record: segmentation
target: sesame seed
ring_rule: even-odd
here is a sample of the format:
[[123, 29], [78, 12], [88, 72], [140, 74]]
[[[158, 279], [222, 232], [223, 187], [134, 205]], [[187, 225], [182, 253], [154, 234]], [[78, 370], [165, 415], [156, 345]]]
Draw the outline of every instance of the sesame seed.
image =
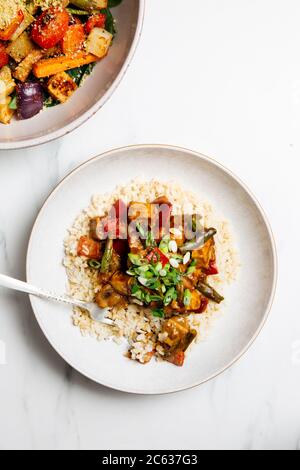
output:
[[191, 253], [189, 252], [188, 252], [184, 255], [183, 260], [183, 264], [185, 265], [189, 262], [191, 257]]
[[177, 244], [175, 240], [171, 240], [169, 243], [168, 248], [169, 246], [169, 251], [174, 252], [172, 253], [177, 253], [178, 248]]
[[179, 266], [179, 264], [177, 260], [173, 258], [171, 258], [170, 261], [170, 265], [175, 268], [178, 268]]

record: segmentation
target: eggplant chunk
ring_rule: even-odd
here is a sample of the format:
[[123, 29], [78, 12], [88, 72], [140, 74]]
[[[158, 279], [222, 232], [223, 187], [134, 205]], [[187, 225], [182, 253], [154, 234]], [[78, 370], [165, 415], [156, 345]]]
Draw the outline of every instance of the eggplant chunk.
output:
[[184, 363], [185, 358], [185, 354], [184, 351], [175, 351], [166, 357], [166, 361], [171, 363], [179, 367], [182, 367]]
[[114, 307], [119, 304], [123, 301], [123, 297], [113, 289], [113, 287], [109, 284], [107, 284], [102, 286], [99, 292], [97, 293], [96, 297], [96, 301], [97, 305], [101, 308], [110, 308]]
[[182, 366], [184, 362], [185, 356], [185, 352], [196, 337], [197, 333], [195, 330], [191, 329], [187, 319], [183, 317], [178, 316], [170, 319], [165, 322], [162, 329], [163, 334], [167, 335], [164, 340], [162, 344], [165, 351], [165, 360], [177, 366]]
[[191, 329], [186, 317], [176, 316], [166, 321], [163, 326], [162, 332], [167, 334], [164, 344], [168, 352], [179, 350], [186, 351], [186, 350], [195, 338], [197, 336], [197, 332]]
[[121, 272], [116, 272], [112, 277], [110, 281], [111, 284], [115, 291], [120, 294], [126, 296], [130, 294], [131, 292], [130, 285], [132, 281], [131, 277]]

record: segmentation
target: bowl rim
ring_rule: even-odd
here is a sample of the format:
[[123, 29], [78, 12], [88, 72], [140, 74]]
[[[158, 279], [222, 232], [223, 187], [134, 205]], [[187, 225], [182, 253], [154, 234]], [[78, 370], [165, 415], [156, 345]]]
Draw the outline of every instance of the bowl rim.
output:
[[67, 125], [56, 131], [50, 133], [46, 135], [26, 140], [21, 140], [17, 142], [10, 141], [10, 142], [0, 142], [0, 150], [12, 150], [25, 149], [48, 143], [67, 135], [77, 129], [95, 115], [107, 102], [112, 96], [119, 86], [126, 74], [135, 54], [141, 38], [144, 23], [145, 13], [145, 4], [146, 0], [139, 0], [139, 10], [135, 34], [129, 51], [125, 61], [119, 73], [111, 85], [100, 100], [79, 117]]
[[138, 390], [129, 390], [106, 383], [100, 382], [97, 378], [78, 368], [73, 366], [72, 362], [49, 338], [44, 329], [34, 305], [35, 298], [30, 295], [30, 301], [34, 315], [43, 333], [52, 347], [62, 358], [66, 362], [79, 373], [98, 384], [117, 391], [130, 394], [143, 395], [165, 395], [179, 392], [195, 388], [203, 384], [208, 382], [222, 374], [233, 366], [243, 357], [253, 344], [258, 337], [266, 323], [270, 314], [275, 297], [278, 280], [278, 256], [274, 234], [267, 216], [263, 208], [257, 198], [245, 183], [228, 168], [213, 158], [192, 150], [183, 147], [164, 144], [136, 144], [115, 148], [95, 156], [84, 162], [75, 168], [65, 176], [51, 192], [46, 199], [38, 213], [30, 234], [26, 258], [26, 278], [30, 283], [29, 276], [31, 254], [33, 243], [34, 234], [44, 210], [54, 195], [65, 183], [70, 178], [84, 167], [92, 164], [96, 161], [127, 150], [135, 150], [160, 149], [185, 152], [209, 163], [220, 169], [237, 182], [249, 196], [255, 205], [261, 215], [266, 227], [270, 241], [274, 268], [273, 270], [272, 287], [267, 306], [263, 317], [255, 332], [244, 348], [225, 366], [205, 379], [197, 381], [190, 385], [179, 387], [170, 391], [142, 392]]

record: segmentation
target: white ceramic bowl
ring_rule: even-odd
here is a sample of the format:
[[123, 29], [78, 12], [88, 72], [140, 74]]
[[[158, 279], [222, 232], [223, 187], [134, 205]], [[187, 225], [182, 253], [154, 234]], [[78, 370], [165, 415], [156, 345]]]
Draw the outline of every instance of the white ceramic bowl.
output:
[[145, 0], [124, 0], [121, 5], [112, 10], [117, 21], [118, 32], [108, 56], [97, 64], [92, 74], [82, 87], [78, 90], [66, 104], [57, 106], [43, 111], [32, 119], [20, 121], [14, 120], [7, 126], [0, 124], [0, 149], [15, 149], [33, 146], [53, 140], [71, 132], [95, 114], [105, 103], [120, 83], [133, 57], [141, 34], [144, 16]]
[[267, 317], [274, 294], [277, 275], [275, 245], [270, 228], [262, 209], [246, 187], [231, 173], [213, 160], [194, 152], [174, 147], [149, 145], [125, 148], [112, 151], [86, 162], [63, 180], [50, 196], [43, 207], [34, 226], [29, 245], [27, 261], [27, 277], [29, 282], [59, 293], [64, 291], [66, 283], [66, 274], [62, 265], [63, 251], [63, 242], [66, 232], [82, 209], [89, 205], [90, 197], [95, 193], [110, 192], [118, 185], [139, 176], [148, 180], [161, 174], [162, 181], [175, 180], [188, 189], [205, 196], [214, 206], [216, 210], [232, 223], [241, 262], [241, 268], [237, 281], [225, 290], [226, 302], [224, 313], [213, 327], [207, 340], [194, 346], [187, 358], [183, 368], [178, 368], [168, 363], [153, 362], [144, 366], [125, 358], [122, 354], [126, 347], [119, 346], [112, 342], [99, 342], [91, 337], [83, 338], [77, 329], [70, 322], [71, 310], [67, 307], [31, 297], [33, 310], [42, 330], [56, 351], [72, 366], [83, 374], [101, 384], [127, 392], [150, 394], [174, 392], [198, 385], [215, 376], [230, 366], [246, 351], [260, 331]]

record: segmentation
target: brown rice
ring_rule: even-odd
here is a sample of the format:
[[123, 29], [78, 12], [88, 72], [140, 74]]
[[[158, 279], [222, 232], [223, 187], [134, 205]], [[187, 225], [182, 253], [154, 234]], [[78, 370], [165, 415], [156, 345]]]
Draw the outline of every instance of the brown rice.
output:
[[[96, 216], [101, 216], [108, 212], [114, 202], [120, 198], [128, 202], [132, 201], [149, 202], [162, 195], [166, 195], [173, 205], [173, 213], [178, 214], [191, 214], [196, 212], [202, 214], [206, 226], [212, 226], [219, 230], [215, 238], [218, 268], [220, 274], [212, 277], [210, 283], [222, 293], [223, 286], [235, 279], [238, 265], [236, 252], [233, 246], [232, 236], [228, 222], [217, 215], [210, 204], [189, 191], [184, 190], [181, 186], [173, 182], [164, 183], [157, 180], [146, 182], [136, 179], [126, 185], [117, 187], [115, 191], [109, 194], [93, 195], [90, 206], [79, 214], [64, 241], [65, 251], [64, 265], [66, 269], [68, 278], [68, 294], [77, 299], [88, 301], [93, 301], [99, 289], [97, 278], [97, 273], [89, 268], [85, 259], [77, 256], [77, 248], [79, 237], [89, 234], [89, 218]], [[92, 320], [87, 313], [75, 307], [73, 314], [73, 322], [81, 331], [83, 335], [91, 335], [100, 340], [114, 339], [117, 343], [125, 339], [128, 341], [131, 357], [143, 363], [147, 354], [153, 350], [159, 338], [162, 320], [153, 316], [150, 310], [136, 305], [131, 305], [121, 310], [112, 310], [110, 315], [116, 324], [116, 328], [100, 324]], [[201, 315], [191, 314], [189, 318], [192, 325], [198, 332], [198, 340], [205, 338], [210, 325], [219, 315], [221, 311], [219, 305], [210, 302], [207, 311]], [[164, 353], [157, 347], [157, 356]]]

